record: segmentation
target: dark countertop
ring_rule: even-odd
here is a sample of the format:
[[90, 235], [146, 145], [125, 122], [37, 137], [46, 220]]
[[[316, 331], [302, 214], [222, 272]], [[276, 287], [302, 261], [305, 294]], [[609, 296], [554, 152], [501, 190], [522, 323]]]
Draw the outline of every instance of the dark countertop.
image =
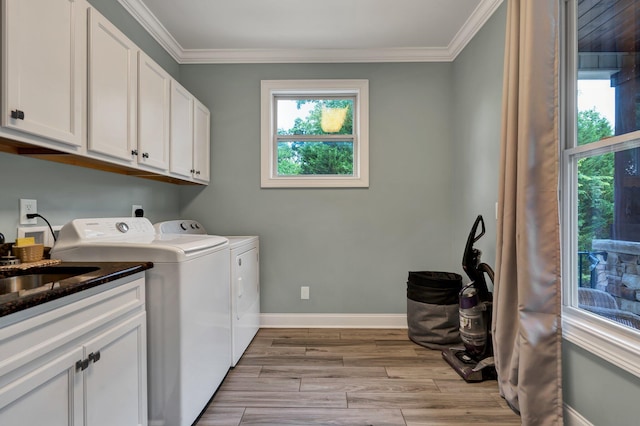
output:
[[4, 316], [82, 291], [152, 268], [153, 262], [63, 262], [54, 265], [11, 271], [1, 271], [0, 278], [9, 276], [35, 274], [45, 269], [47, 273], [63, 272], [65, 268], [82, 267], [93, 270], [86, 271], [78, 275], [56, 281], [52, 289], [50, 285], [42, 290], [24, 292], [29, 294], [21, 295], [17, 292], [0, 295], [0, 317]]

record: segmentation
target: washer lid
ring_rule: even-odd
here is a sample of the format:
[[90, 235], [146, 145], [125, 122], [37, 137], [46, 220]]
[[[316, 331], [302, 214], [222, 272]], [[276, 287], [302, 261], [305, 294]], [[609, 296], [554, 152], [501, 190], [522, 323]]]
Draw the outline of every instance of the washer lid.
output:
[[159, 234], [148, 244], [166, 246], [168, 245], [177, 247], [183, 250], [187, 253], [208, 249], [228, 244], [228, 239], [224, 237], [220, 236], [196, 234]]
[[58, 252], [79, 247], [120, 247], [124, 250], [129, 249], [168, 250], [189, 254], [226, 245], [229, 240], [220, 236], [185, 234], [156, 234], [153, 226], [147, 218], [138, 218], [122, 217], [120, 218], [102, 218], [76, 219], [63, 226], [61, 230], [53, 251]]

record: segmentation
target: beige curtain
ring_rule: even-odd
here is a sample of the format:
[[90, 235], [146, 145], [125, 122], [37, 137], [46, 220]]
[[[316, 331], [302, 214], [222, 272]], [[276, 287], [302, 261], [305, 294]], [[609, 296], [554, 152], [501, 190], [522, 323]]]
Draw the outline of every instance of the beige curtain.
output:
[[503, 97], [501, 155], [496, 267], [496, 278], [492, 326], [496, 367], [498, 372], [500, 392], [513, 409], [520, 412], [523, 425], [562, 425], [560, 298], [560, 257], [558, 195], [559, 156], [558, 127], [558, 34], [559, 0], [508, 0]]

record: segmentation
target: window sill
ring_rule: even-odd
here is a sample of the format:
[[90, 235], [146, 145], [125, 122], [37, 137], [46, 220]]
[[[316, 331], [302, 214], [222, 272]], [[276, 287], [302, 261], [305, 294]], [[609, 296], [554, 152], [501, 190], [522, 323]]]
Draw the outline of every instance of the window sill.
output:
[[618, 367], [640, 378], [640, 332], [632, 329], [598, 317], [583, 310], [565, 306], [562, 315], [563, 338]]
[[307, 178], [295, 176], [290, 178], [284, 177], [279, 178], [263, 177], [261, 183], [261, 188], [368, 188], [369, 184], [368, 179], [360, 178], [340, 178], [328, 177], [324, 178], [316, 176]]

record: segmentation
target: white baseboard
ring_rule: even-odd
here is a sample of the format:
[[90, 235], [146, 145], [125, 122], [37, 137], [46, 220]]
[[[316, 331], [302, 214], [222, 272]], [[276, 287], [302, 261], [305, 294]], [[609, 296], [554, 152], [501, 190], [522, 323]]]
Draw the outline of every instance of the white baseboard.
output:
[[570, 406], [564, 403], [564, 422], [563, 422], [565, 426], [593, 426], [591, 423]]
[[406, 314], [289, 314], [285, 313], [281, 314], [266, 314], [264, 313], [260, 315], [260, 326], [266, 328], [397, 328], [404, 329], [408, 328]]

